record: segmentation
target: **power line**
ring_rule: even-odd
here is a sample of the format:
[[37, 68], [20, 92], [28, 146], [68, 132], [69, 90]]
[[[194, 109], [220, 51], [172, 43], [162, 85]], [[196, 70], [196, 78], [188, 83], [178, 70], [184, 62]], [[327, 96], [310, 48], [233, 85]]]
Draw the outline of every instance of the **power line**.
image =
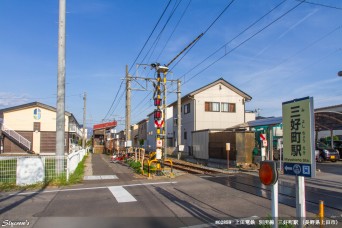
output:
[[[169, 1], [163, 12], [159, 18], [156, 24], [153, 29], [148, 38], [145, 42], [139, 53], [135, 59], [132, 65], [130, 66], [129, 71], [130, 71], [135, 64], [137, 60], [140, 56], [146, 45], [150, 39], [152, 35], [157, 27], [162, 18], [169, 6], [171, 2], [171, 0], [169, 0]], [[122, 81], [119, 88], [117, 93], [112, 103], [110, 108], [107, 113], [104, 119], [106, 119], [112, 108], [117, 98], [122, 86], [123, 82], [124, 81]], [[113, 112], [114, 112], [115, 108], [114, 108]], [[121, 97], [122, 99], [122, 96]]]
[[135, 64], [137, 60], [140, 56], [143, 50], [150, 39], [152, 35], [157, 27], [162, 18], [169, 6], [171, 2], [171, 0], [169, 0], [169, 1], [162, 14], [159, 18], [156, 24], [153, 29], [148, 38], [144, 44], [138, 55], [135, 59], [133, 63], [129, 69], [129, 72]]
[[[216, 22], [223, 14], [231, 5], [235, 0], [231, 0], [231, 1], [223, 10], [216, 18], [208, 27], [202, 34], [204, 34], [201, 36], [204, 36]], [[197, 43], [199, 41], [197, 40], [185, 53], [177, 62], [170, 70], [171, 72], [178, 64], [190, 51]]]
[[[203, 36], [206, 32], [208, 32], [211, 28], [223, 14], [231, 5], [235, 0], [231, 0], [230, 2], [222, 11], [215, 19], [207, 28], [191, 45], [192, 45], [189, 50], [185, 53], [181, 59], [184, 58], [184, 57], [197, 42], [199, 38]], [[178, 61], [173, 67], [170, 71], [180, 62]], [[146, 97], [142, 100], [144, 100], [148, 97]]]
[[142, 61], [140, 62], [144, 62], [145, 59], [150, 52], [153, 47], [153, 50], [150, 55], [149, 60], [148, 58], [147, 62], [150, 62], [150, 60], [154, 52], [161, 37], [161, 36], [165, 29], [167, 25], [170, 21], [172, 17], [177, 9], [181, 2], [181, 0], [178, 3], [176, 2], [174, 7], [171, 12], [163, 27], [157, 36], [155, 40], [151, 46], [149, 50], [146, 54]]
[[174, 33], [178, 27], [181, 21], [189, 7], [192, 1], [193, 0], [189, 0], [189, 2], [182, 14], [180, 18], [174, 28], [166, 42], [160, 53], [157, 58], [157, 62], [158, 61], [161, 55], [169, 42]]
[[254, 22], [251, 24], [238, 34], [229, 41], [223, 45], [203, 60], [180, 77], [181, 78], [183, 77], [192, 71], [200, 65], [210, 58], [218, 52], [225, 47], [234, 40], [243, 34], [248, 30], [259, 22], [275, 10], [279, 7], [288, 0], [284, 0], [269, 11]]
[[[190, 78], [186, 81], [183, 82], [183, 85], [187, 83], [189, 81], [197, 76], [202, 73], [220, 60], [227, 55], [231, 53], [250, 40], [262, 32], [269, 27], [282, 18], [295, 9], [303, 3], [302, 1], [296, 5], [289, 10], [284, 13], [274, 20], [267, 25], [263, 27], [263, 28], [259, 30], [251, 36], [233, 48], [228, 52], [227, 52], [222, 56], [216, 60], [196, 74]], [[228, 44], [227, 42], [224, 46]]]
[[118, 96], [118, 94], [123, 84], [123, 81], [121, 81], [121, 83], [115, 97], [107, 113], [103, 119], [106, 119], [112, 108]]
[[342, 8], [334, 6], [324, 4], [311, 2], [304, 0], [298, 0], [296, 1], [301, 1], [307, 4], [315, 5], [324, 7], [333, 9], [342, 10]]

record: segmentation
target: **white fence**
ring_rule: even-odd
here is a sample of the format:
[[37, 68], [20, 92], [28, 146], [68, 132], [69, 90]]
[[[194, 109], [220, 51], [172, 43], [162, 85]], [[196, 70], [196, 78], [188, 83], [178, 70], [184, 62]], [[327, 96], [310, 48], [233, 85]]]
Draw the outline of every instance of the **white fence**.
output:
[[[70, 176], [76, 169], [78, 165], [83, 159], [86, 154], [86, 150], [80, 150], [65, 156], [45, 155], [14, 156], [0, 156], [0, 183], [16, 183], [16, 185], [27, 185], [34, 184], [40, 182], [48, 182], [61, 176], [61, 175], [65, 175], [68, 182]], [[61, 170], [58, 170], [58, 166], [62, 168]]]

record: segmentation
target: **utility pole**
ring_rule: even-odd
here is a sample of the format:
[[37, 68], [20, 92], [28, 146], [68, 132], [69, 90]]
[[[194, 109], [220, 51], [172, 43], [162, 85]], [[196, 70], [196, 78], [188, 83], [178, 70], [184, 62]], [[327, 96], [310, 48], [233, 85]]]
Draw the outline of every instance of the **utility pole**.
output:
[[126, 65], [126, 119], [126, 141], [127, 143], [130, 139], [131, 141], [130, 131], [131, 120], [130, 122], [131, 115], [131, 79], [129, 74], [128, 65]]
[[167, 125], [167, 101], [166, 97], [167, 93], [167, 82], [166, 78], [167, 72], [168, 71], [164, 72], [163, 85], [164, 89], [163, 94], [163, 98], [164, 116], [164, 159], [168, 158], [167, 157]]
[[57, 96], [56, 119], [56, 158], [57, 156], [56, 173], [61, 174], [64, 168], [64, 158], [63, 158], [65, 150], [65, 30], [66, 4], [66, 0], [59, 0], [59, 19], [58, 42], [58, 67], [57, 90]]
[[83, 119], [83, 135], [82, 144], [82, 148], [85, 149], [86, 141], [87, 136], [85, 132], [86, 126], [86, 91], [84, 94], [83, 101], [84, 99]]
[[181, 145], [181, 81], [179, 80], [177, 80], [177, 137], [178, 155], [178, 159], [180, 159], [181, 155], [180, 146], [178, 145]]

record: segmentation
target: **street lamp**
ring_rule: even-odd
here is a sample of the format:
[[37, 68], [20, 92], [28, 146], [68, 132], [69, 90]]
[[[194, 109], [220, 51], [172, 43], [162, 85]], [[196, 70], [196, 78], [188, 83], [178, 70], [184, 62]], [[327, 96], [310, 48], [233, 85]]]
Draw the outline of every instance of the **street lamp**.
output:
[[338, 74], [338, 76], [342, 77], [342, 71], [339, 71]]

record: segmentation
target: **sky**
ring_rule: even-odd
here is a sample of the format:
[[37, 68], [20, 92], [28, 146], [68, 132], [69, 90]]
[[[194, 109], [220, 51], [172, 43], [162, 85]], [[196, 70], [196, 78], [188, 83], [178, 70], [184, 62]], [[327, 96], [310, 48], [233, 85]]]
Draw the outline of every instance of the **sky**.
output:
[[[125, 107], [125, 71], [128, 64], [130, 76], [155, 77], [155, 72], [149, 65], [153, 63], [167, 64], [197, 37], [203, 32], [203, 36], [171, 65], [167, 79], [180, 79], [182, 83], [181, 90], [183, 95], [202, 87], [222, 77], [227, 81], [252, 97], [251, 101], [246, 104], [246, 110], [258, 110], [260, 116], [281, 116], [282, 102], [308, 96], [313, 96], [315, 108], [342, 104], [342, 77], [337, 77], [337, 72], [342, 70], [342, 0], [307, 0], [303, 2], [296, 0], [170, 0], [152, 0], [146, 1], [124, 0], [66, 0], [66, 111], [72, 112], [81, 125], [83, 120], [83, 94], [87, 94], [86, 117], [87, 127], [105, 121], [118, 120], [120, 129], [124, 129]], [[56, 107], [58, 43], [58, 26], [59, 4], [58, 0], [0, 0], [0, 109], [36, 101]], [[153, 111], [153, 86], [142, 81], [132, 81], [132, 87], [137, 90], [132, 91], [132, 124], [137, 123]], [[176, 93], [169, 93], [167, 99], [168, 105], [176, 100]], [[168, 91], [173, 92], [176, 88], [176, 84], [168, 83]], [[141, 91], [147, 86], [147, 91]]]

